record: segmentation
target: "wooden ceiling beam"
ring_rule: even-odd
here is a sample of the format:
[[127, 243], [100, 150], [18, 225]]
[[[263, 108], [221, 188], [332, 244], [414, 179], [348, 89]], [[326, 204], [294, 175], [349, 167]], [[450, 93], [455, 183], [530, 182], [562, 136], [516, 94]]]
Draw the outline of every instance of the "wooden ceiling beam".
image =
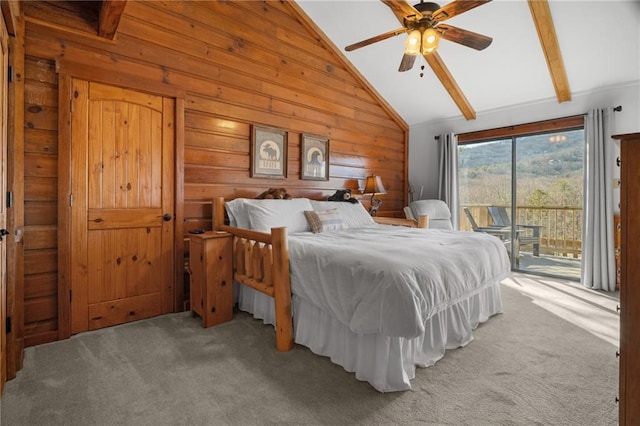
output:
[[10, 35], [15, 36], [16, 32], [16, 20], [20, 13], [20, 5], [18, 0], [1, 0], [1, 8], [4, 19], [6, 24], [7, 30]]
[[117, 31], [120, 20], [125, 8], [127, 0], [103, 0], [99, 15], [99, 23], [98, 34], [99, 36], [113, 40]]
[[476, 113], [463, 93], [448, 69], [437, 52], [433, 52], [423, 56], [445, 88], [467, 120], [471, 120], [476, 118]]
[[529, 6], [542, 48], [548, 67], [556, 94], [557, 99], [559, 103], [571, 100], [571, 92], [553, 22], [549, 5], [547, 0], [528, 0]]

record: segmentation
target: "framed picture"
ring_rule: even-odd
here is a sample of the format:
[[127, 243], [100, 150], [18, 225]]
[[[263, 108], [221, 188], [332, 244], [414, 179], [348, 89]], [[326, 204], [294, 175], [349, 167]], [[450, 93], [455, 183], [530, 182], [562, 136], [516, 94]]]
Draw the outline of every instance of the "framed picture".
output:
[[306, 180], [329, 180], [329, 139], [325, 137], [303, 134], [301, 144], [301, 179]]
[[284, 179], [287, 177], [287, 132], [283, 130], [253, 125], [252, 127], [251, 146], [251, 163], [250, 176], [254, 177]]

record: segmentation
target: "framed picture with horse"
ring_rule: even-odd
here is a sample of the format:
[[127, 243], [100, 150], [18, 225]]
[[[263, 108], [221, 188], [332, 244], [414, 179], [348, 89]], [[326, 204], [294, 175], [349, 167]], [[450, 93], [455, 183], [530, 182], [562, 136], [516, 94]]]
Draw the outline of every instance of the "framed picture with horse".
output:
[[254, 177], [278, 179], [285, 179], [287, 176], [287, 160], [288, 136], [286, 131], [268, 127], [253, 125], [252, 128], [250, 149], [251, 147], [251, 159], [250, 176]]
[[302, 180], [329, 180], [329, 139], [325, 137], [305, 134], [302, 134], [301, 147], [301, 161], [300, 159], [301, 168], [300, 175]]

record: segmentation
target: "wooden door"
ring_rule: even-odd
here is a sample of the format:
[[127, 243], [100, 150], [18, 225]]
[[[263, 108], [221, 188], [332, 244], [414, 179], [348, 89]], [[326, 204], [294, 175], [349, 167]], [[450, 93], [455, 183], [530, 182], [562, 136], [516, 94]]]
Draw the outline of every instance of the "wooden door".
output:
[[7, 262], [6, 249], [6, 204], [5, 199], [7, 184], [7, 168], [6, 159], [7, 155], [8, 89], [8, 35], [4, 19], [0, 19], [1, 23], [0, 28], [0, 57], [1, 61], [0, 72], [0, 116], [1, 120], [0, 149], [0, 240], [0, 283], [0, 397], [6, 380], [6, 325], [5, 321], [6, 313]]
[[71, 334], [153, 316], [173, 311], [174, 255], [174, 100], [130, 90], [74, 79], [72, 83], [71, 142]]

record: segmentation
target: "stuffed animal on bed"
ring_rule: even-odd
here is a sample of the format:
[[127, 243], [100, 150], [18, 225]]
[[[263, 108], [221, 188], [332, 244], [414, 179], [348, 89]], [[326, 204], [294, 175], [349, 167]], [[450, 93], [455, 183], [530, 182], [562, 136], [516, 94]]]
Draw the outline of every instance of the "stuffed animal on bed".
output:
[[354, 203], [354, 204], [359, 202], [359, 201], [351, 196], [351, 190], [349, 189], [345, 189], [341, 190], [337, 190], [335, 194], [331, 195], [328, 199], [328, 201], [338, 201]]
[[256, 197], [256, 199], [291, 199], [292, 197], [285, 188], [270, 188], [266, 191], [265, 191]]

